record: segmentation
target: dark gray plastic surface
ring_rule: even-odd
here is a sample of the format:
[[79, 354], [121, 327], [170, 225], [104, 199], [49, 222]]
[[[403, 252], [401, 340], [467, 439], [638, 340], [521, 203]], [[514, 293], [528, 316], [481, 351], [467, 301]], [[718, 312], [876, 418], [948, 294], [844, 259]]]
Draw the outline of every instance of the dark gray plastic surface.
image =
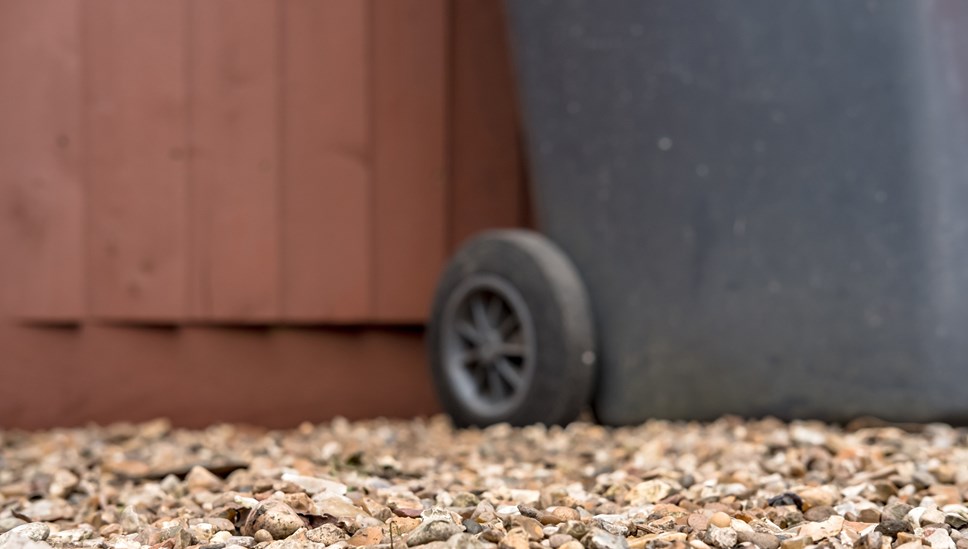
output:
[[968, 29], [968, 1], [878, 1], [508, 0], [539, 227], [574, 260], [590, 292], [599, 336], [600, 375], [596, 399], [599, 418], [609, 424], [633, 423], [650, 417], [704, 419], [727, 413], [840, 420], [867, 413], [897, 420], [968, 420]]

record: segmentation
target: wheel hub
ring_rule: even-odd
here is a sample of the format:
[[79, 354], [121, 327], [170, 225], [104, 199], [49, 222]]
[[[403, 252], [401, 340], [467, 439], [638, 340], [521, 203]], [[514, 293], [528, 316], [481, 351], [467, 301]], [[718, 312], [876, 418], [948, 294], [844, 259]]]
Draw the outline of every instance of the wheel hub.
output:
[[497, 359], [499, 354], [497, 345], [491, 342], [485, 342], [479, 349], [480, 361], [483, 363], [488, 364], [493, 363]]
[[446, 338], [450, 356], [447, 361], [450, 378], [455, 390], [460, 393], [468, 404], [483, 415], [496, 415], [517, 405], [524, 399], [530, 385], [533, 367], [534, 341], [532, 320], [523, 299], [514, 287], [500, 278], [485, 275], [471, 279], [455, 291], [447, 315], [449, 329]]

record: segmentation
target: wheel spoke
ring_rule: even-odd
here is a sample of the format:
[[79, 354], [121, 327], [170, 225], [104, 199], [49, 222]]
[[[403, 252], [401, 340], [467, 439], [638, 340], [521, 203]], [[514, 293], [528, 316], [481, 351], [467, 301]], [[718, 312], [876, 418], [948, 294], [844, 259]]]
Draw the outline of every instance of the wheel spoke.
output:
[[455, 328], [458, 334], [468, 342], [476, 346], [482, 344], [483, 338], [476, 326], [466, 321], [459, 321], [455, 324]]
[[501, 377], [511, 388], [512, 392], [516, 391], [521, 385], [523, 381], [521, 374], [505, 357], [495, 362], [495, 370], [499, 373]]
[[472, 298], [470, 305], [471, 313], [477, 332], [482, 335], [492, 329], [490, 322], [487, 315], [487, 311], [481, 295], [477, 295]]
[[481, 362], [480, 349], [476, 347], [464, 350], [460, 355], [460, 362], [466, 366], [473, 364], [477, 364]]
[[519, 326], [519, 321], [516, 315], [512, 312], [504, 317], [497, 329], [501, 336], [506, 339], [510, 337], [516, 330]]
[[488, 386], [490, 394], [497, 400], [503, 400], [507, 395], [507, 389], [500, 373], [493, 367], [487, 369]]
[[526, 347], [523, 343], [503, 342], [498, 348], [498, 352], [505, 357], [523, 357], [526, 351]]
[[487, 383], [487, 372], [488, 368], [483, 364], [477, 363], [473, 370], [473, 377], [476, 387], [477, 393], [481, 395], [485, 395], [485, 390]]

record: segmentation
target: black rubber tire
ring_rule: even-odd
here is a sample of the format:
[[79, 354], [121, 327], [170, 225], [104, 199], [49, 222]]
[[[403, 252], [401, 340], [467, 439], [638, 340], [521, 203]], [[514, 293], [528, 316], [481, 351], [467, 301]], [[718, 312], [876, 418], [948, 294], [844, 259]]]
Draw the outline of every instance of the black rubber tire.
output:
[[[565, 424], [575, 419], [589, 402], [594, 390], [596, 355], [592, 315], [587, 293], [573, 264], [559, 248], [540, 234], [524, 230], [496, 230], [483, 233], [464, 244], [448, 265], [438, 284], [428, 331], [429, 358], [432, 378], [440, 401], [457, 426], [483, 426], [504, 422], [514, 425], [547, 424]], [[533, 373], [523, 389], [524, 398], [511, 409], [498, 414], [481, 413], [474, 410], [452, 383], [447, 364], [449, 354], [445, 348], [445, 309], [451, 296], [463, 282], [477, 275], [496, 277], [516, 290], [530, 314], [534, 342], [530, 368]]]

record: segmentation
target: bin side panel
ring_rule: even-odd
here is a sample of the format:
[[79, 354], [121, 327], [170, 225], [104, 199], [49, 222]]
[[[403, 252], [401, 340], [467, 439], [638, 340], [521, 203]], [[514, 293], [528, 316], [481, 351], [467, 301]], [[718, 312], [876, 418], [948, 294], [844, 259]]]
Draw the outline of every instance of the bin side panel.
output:
[[[968, 11], [959, 3], [788, 4], [772, 2], [581, 2], [543, 3], [510, 1], [527, 124], [537, 210], [542, 228], [570, 255], [590, 288], [601, 345], [602, 372], [596, 398], [603, 421], [629, 424], [649, 417], [710, 418], [726, 413], [843, 419], [862, 413], [909, 420], [968, 418], [963, 397], [948, 380], [959, 377], [966, 344], [950, 334], [968, 330], [966, 302], [938, 289], [942, 281], [950, 289], [968, 282], [963, 222], [954, 214], [968, 205], [965, 180], [968, 108], [963, 85], [965, 64], [939, 54], [953, 49], [958, 27], [968, 21]], [[941, 4], [950, 9], [944, 18], [933, 10]]]

